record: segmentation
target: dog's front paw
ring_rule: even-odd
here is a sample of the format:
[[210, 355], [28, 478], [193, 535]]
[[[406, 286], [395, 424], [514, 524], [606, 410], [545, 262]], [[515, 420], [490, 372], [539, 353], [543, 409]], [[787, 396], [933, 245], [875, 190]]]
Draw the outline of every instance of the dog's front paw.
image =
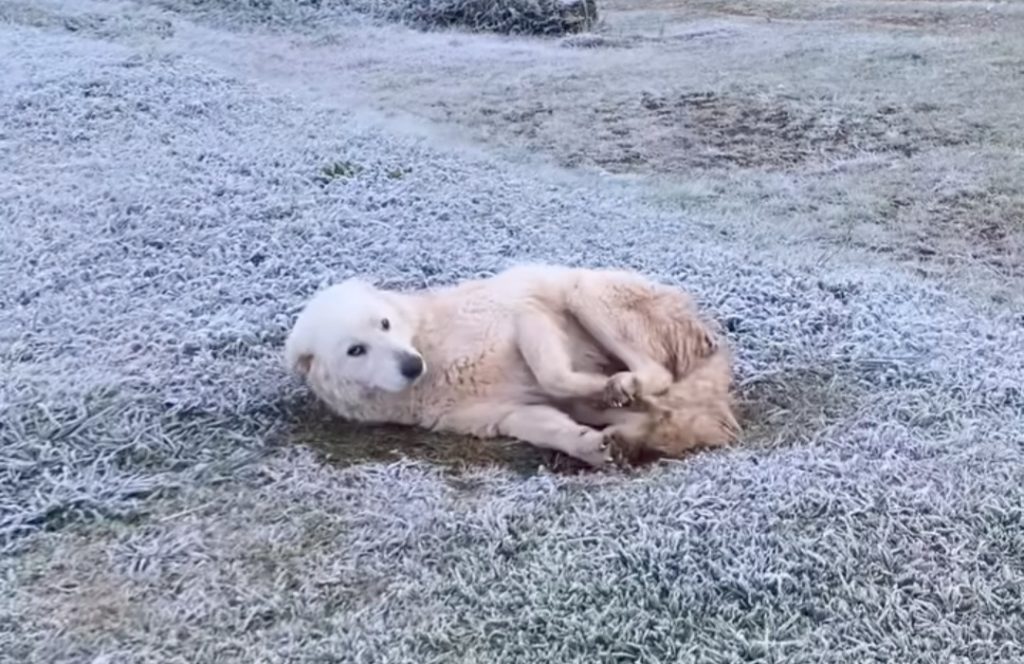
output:
[[590, 429], [581, 434], [579, 443], [572, 452], [572, 456], [595, 469], [606, 467], [614, 460], [613, 456], [612, 441], [602, 432]]
[[611, 464], [620, 469], [628, 468], [632, 461], [634, 446], [630, 440], [624, 434], [615, 427], [610, 427], [603, 430], [604, 440], [604, 446], [607, 452]]
[[612, 375], [608, 380], [604, 389], [603, 400], [608, 407], [619, 408], [629, 405], [639, 398], [641, 391], [640, 381], [635, 373], [625, 371]]

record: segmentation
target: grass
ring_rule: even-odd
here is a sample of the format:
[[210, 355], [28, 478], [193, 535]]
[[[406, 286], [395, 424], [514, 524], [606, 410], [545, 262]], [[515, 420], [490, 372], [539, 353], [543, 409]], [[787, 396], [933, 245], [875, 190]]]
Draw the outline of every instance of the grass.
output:
[[337, 179], [347, 179], [356, 177], [363, 169], [357, 164], [347, 161], [338, 161], [330, 164], [322, 168], [319, 175], [315, 178], [318, 183], [325, 184]]
[[1021, 84], [1024, 50], [1010, 37], [1024, 22], [1021, 6], [1011, 3], [989, 8], [977, 3], [878, 2], [745, 4], [726, 2], [608, 5], [609, 17], [593, 36], [614, 46], [564, 49], [489, 43], [484, 47], [468, 36], [446, 44], [418, 38], [416, 52], [439, 64], [426, 71], [396, 43], [385, 59], [367, 60], [370, 45], [356, 40], [330, 51], [332, 62], [365, 62], [345, 83], [363, 88], [380, 108], [450, 125], [474, 139], [515, 152], [525, 150], [563, 166], [659, 179], [668, 189], [711, 188], [714, 193], [690, 213], [723, 218], [729, 226], [744, 227], [754, 206], [762, 228], [783, 228], [794, 237], [815, 236], [841, 247], [876, 253], [914, 267], [948, 285], [966, 284], [969, 292], [983, 287], [987, 297], [1018, 302], [1024, 226], [1021, 183], [1010, 175], [1022, 170], [1022, 121], [1014, 109], [1024, 103]]
[[[0, 653], [17, 661], [672, 662], [1013, 662], [1022, 660], [1024, 422], [1021, 296], [1022, 15], [1018, 3], [646, 1], [601, 5], [602, 23], [590, 34], [537, 39], [371, 25], [335, 4], [0, 0], [0, 153], [13, 165], [0, 176], [0, 281]], [[281, 366], [281, 343], [298, 306], [316, 287], [358, 272], [395, 287], [417, 287], [485, 274], [522, 259], [632, 267], [686, 287], [724, 324], [735, 350], [745, 435], [738, 446], [628, 473], [590, 474], [528, 446], [342, 423], [325, 412]]]

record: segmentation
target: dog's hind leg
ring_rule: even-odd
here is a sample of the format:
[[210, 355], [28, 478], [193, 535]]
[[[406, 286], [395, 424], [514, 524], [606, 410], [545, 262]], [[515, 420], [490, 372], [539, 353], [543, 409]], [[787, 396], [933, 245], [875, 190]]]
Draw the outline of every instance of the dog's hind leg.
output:
[[529, 306], [516, 316], [516, 338], [519, 351], [532, 372], [542, 390], [553, 399], [599, 398], [606, 391], [609, 378], [601, 373], [578, 371], [573, 368], [569, 334], [552, 314], [541, 306]]
[[687, 296], [676, 289], [651, 283], [638, 277], [614, 274], [582, 277], [566, 297], [567, 309], [608, 353], [622, 362], [629, 370], [612, 376], [604, 397], [609, 405], [622, 406], [640, 397], [662, 394], [677, 380], [686, 374], [695, 363], [715, 352], [718, 344], [711, 331], [697, 315]]

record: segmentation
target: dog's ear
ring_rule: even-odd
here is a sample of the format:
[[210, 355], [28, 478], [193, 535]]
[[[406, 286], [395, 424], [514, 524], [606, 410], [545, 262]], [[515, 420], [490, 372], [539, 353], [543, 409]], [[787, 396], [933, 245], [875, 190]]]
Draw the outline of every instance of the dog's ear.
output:
[[302, 377], [306, 377], [311, 369], [314, 358], [313, 354], [309, 353], [302, 353], [297, 356], [292, 367], [293, 370]]

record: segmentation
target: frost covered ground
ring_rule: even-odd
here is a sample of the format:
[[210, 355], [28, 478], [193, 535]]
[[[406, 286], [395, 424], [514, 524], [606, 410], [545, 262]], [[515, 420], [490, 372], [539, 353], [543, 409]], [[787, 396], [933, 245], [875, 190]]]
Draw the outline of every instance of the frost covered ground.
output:
[[[606, 23], [596, 34], [541, 41], [375, 27], [336, 11], [290, 10], [288, 3], [0, 0], [0, 359], [0, 659], [9, 661], [680, 662], [1019, 662], [1024, 656], [1024, 323], [1021, 268], [1024, 57], [1021, 4], [950, 2], [616, 4], [601, 9]], [[548, 458], [519, 444], [469, 442], [399, 430], [348, 428], [329, 418], [280, 367], [280, 344], [302, 299], [325, 283], [358, 272], [401, 287], [443, 283], [525, 259], [632, 267], [684, 285], [724, 322], [737, 352], [747, 436], [736, 448], [628, 474], [557, 474], [542, 469]]]

